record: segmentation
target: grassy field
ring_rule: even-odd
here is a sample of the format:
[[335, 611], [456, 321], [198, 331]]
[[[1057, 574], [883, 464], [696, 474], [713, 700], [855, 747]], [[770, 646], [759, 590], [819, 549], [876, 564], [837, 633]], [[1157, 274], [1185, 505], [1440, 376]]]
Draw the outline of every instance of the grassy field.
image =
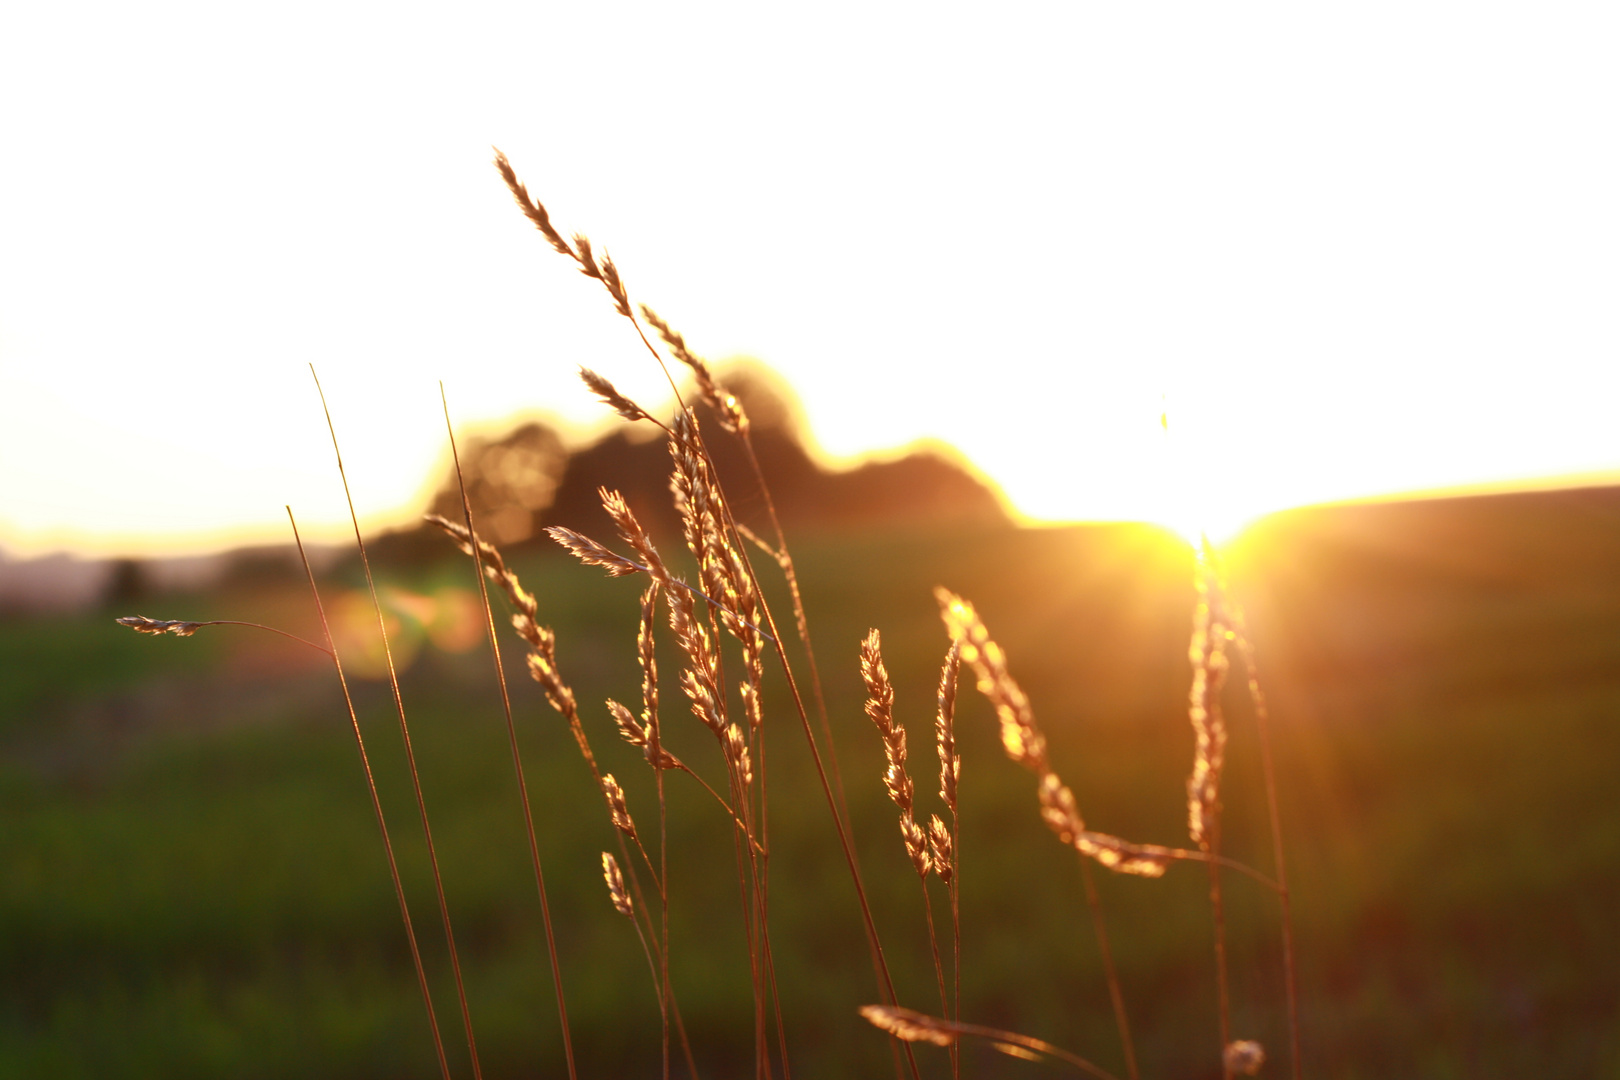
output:
[[[1264, 522], [1231, 556], [1271, 694], [1297, 922], [1307, 1074], [1314, 1077], [1620, 1076], [1620, 801], [1620, 497], [1591, 492], [1299, 512]], [[189, 640], [138, 638], [110, 622], [118, 612], [0, 624], [0, 1076], [429, 1077], [438, 1073], [345, 713], [324, 657], [249, 631], [218, 627]], [[869, 626], [881, 629], [924, 811], [934, 809], [931, 721], [943, 635], [930, 589], [940, 583], [975, 601], [1046, 727], [1055, 761], [1093, 827], [1143, 841], [1184, 845], [1191, 552], [1145, 527], [812, 536], [795, 545], [868, 886], [904, 1004], [938, 1011], [918, 892], [880, 782], [882, 747], [864, 715], [855, 650]], [[487, 1076], [562, 1075], [557, 1025], [500, 706], [486, 647], [447, 653], [406, 618], [400, 634], [422, 639], [403, 681]], [[963, 685], [963, 1017], [1035, 1034], [1117, 1069], [1120, 1057], [1075, 862], [1038, 821], [1030, 777], [1003, 757], [988, 708]], [[769, 682], [773, 933], [794, 1070], [802, 1076], [887, 1074], [888, 1044], [854, 1009], [878, 999], [848, 878], [782, 688]], [[635, 936], [608, 904], [598, 862], [612, 835], [578, 751], [532, 682], [512, 682], [583, 1076], [657, 1075], [658, 1002]], [[1146, 1076], [1218, 1076], [1211, 927], [1203, 872], [1180, 865], [1158, 882], [1104, 875], [1101, 884]], [[714, 803], [679, 776], [670, 778], [673, 980], [706, 1078], [751, 1071], [751, 999], [731, 849]], [[616, 741], [602, 699], [638, 700], [633, 644], [638, 588], [533, 548], [513, 560], [541, 605], [605, 766], [625, 780], [632, 809], [651, 821], [651, 781], [637, 754]], [[357, 697], [453, 1056], [458, 1061], [449, 976], [386, 685], [365, 680]], [[1235, 1034], [1265, 1042], [1280, 1076], [1286, 1047], [1274, 899], [1236, 875], [1229, 879]], [[1239, 684], [1228, 688], [1227, 851], [1265, 870], [1270, 865], [1251, 716]], [[292, 578], [137, 604], [153, 617], [256, 619], [314, 635], [306, 591]], [[406, 598], [474, 588], [470, 565], [447, 548], [444, 560], [380, 572]], [[671, 689], [665, 713], [670, 748], [715, 778], [716, 750]], [[965, 1075], [1040, 1076], [1057, 1068], [969, 1050]], [[918, 1047], [925, 1075], [949, 1075], [943, 1051]]]

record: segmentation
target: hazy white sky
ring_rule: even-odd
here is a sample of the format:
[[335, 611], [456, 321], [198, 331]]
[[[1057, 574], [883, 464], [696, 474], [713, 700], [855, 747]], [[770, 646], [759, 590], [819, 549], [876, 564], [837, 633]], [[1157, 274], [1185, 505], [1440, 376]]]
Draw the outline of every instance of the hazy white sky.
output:
[[[1455, 485], [1620, 471], [1620, 64], [1620, 15], [1602, 5], [882, 5], [382, 5], [9, 4], [0, 15], [0, 544], [13, 551], [190, 549], [284, 535], [284, 502], [325, 536], [341, 528], [343, 507], [307, 362], [326, 382], [361, 509], [374, 524], [408, 515], [445, 456], [436, 380], [445, 379], [458, 426], [491, 425], [526, 410], [589, 426], [602, 416], [573, 378], [584, 362], [650, 402], [660, 400], [657, 375], [603, 297], [526, 227], [488, 164], [498, 143], [565, 230], [582, 229], [618, 260], [633, 295], [663, 311], [709, 357], [760, 356], [796, 385], [823, 448], [841, 456], [930, 436], [959, 445], [1027, 514], [1049, 518], [1240, 516], [1295, 503]], [[1167, 446], [1156, 421], [1167, 399], [1174, 437]]]

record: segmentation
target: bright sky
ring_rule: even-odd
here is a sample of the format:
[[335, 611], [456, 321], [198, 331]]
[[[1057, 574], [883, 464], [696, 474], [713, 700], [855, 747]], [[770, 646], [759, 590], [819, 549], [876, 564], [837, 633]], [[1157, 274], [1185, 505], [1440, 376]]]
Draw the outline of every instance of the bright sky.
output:
[[436, 380], [445, 379], [458, 428], [489, 428], [522, 411], [589, 426], [603, 415], [573, 376], [583, 362], [652, 404], [660, 383], [624, 322], [519, 216], [488, 162], [497, 143], [564, 228], [611, 250], [630, 286], [711, 358], [753, 354], [792, 381], [824, 450], [842, 456], [930, 437], [956, 444], [1031, 517], [1229, 521], [1287, 505], [1452, 486], [1620, 473], [1620, 16], [1611, 5], [1456, 4], [632, 5], [173, 4], [8, 4], [0, 13], [0, 544], [14, 553], [188, 550], [285, 536], [284, 502], [318, 535], [339, 537], [345, 512], [307, 362], [326, 383], [361, 511], [373, 525], [408, 517], [446, 457]]

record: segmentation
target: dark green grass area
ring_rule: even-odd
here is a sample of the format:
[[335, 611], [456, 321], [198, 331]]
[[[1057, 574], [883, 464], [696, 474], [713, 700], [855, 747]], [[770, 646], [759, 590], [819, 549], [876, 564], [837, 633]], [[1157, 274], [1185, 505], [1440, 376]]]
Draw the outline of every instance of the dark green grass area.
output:
[[[1308, 1076], [1620, 1076], [1620, 940], [1612, 921], [1620, 886], [1620, 523], [1572, 497], [1535, 504], [1484, 501], [1300, 513], [1267, 522], [1232, 557], [1268, 679], [1296, 907]], [[0, 623], [0, 1076], [432, 1077], [438, 1070], [347, 717], [322, 658], [236, 628], [207, 629], [191, 640], [137, 638], [105, 615]], [[941, 583], [975, 602], [1030, 697], [1090, 827], [1144, 841], [1184, 845], [1191, 554], [1149, 529], [1096, 528], [807, 538], [797, 551], [866, 881], [904, 1003], [938, 1012], [919, 891], [881, 786], [881, 747], [864, 715], [855, 649], [868, 627], [881, 628], [923, 814], [937, 810], [933, 691], [946, 641], [930, 590]], [[563, 1075], [557, 1020], [506, 736], [487, 647], [452, 656], [424, 644], [405, 674], [405, 696], [487, 1076]], [[1031, 778], [1003, 757], [988, 708], [964, 678], [961, 716], [964, 1017], [1043, 1037], [1122, 1071], [1076, 862], [1038, 822]], [[854, 1011], [878, 998], [847, 873], [779, 670], [766, 692], [772, 840], [772, 936], [796, 1075], [892, 1075], [887, 1044]], [[659, 1023], [652, 981], [633, 932], [607, 903], [599, 852], [618, 850], [585, 766], [509, 644], [506, 653], [583, 1076], [657, 1076]], [[715, 805], [685, 777], [669, 777], [673, 979], [704, 1077], [751, 1072], [751, 1008], [732, 841]], [[1099, 874], [1146, 1076], [1217, 1076], [1211, 928], [1204, 871], [1188, 864], [1156, 882]], [[599, 757], [623, 782], [643, 836], [656, 837], [656, 800], [645, 763], [616, 740], [602, 700], [640, 701], [633, 647], [638, 586], [534, 550], [514, 559], [551, 625]], [[358, 681], [357, 699], [456, 1076], [471, 1075], [393, 708], [384, 683]], [[1275, 900], [1241, 875], [1229, 875], [1235, 1034], [1264, 1041], [1281, 1076], [1287, 1049]], [[1229, 852], [1271, 872], [1253, 717], [1234, 679], [1226, 804]], [[142, 603], [151, 616], [260, 618], [312, 636], [316, 625], [295, 582]], [[661, 654], [669, 747], [713, 781], [722, 775], [713, 741], [684, 710], [673, 649]], [[450, 559], [382, 577], [420, 593], [473, 584], [467, 564]], [[1055, 1075], [979, 1047], [966, 1053], [966, 1076]], [[949, 1075], [944, 1053], [922, 1047], [924, 1074]], [[935, 919], [948, 926], [946, 895], [934, 886]]]

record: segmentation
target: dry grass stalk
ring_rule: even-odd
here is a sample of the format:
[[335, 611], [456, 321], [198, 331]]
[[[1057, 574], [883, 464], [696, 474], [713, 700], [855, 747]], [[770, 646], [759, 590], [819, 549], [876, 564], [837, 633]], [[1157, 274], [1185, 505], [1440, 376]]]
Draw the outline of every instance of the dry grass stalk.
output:
[[135, 615], [116, 618], [115, 622], [138, 633], [154, 635], [169, 634], [180, 637], [190, 637], [202, 628], [213, 626], [242, 626], [262, 630], [308, 646], [331, 656], [331, 650], [316, 643], [274, 627], [255, 622], [238, 620], [215, 620], [195, 621], [154, 619], [146, 616]]
[[689, 349], [683, 336], [675, 330], [652, 309], [644, 303], [638, 306], [642, 316], [658, 332], [659, 336], [674, 357], [688, 367], [693, 373], [704, 401], [713, 409], [723, 427], [734, 434], [745, 434], [749, 429], [749, 421], [740, 401], [716, 381], [708, 364]]
[[[761, 602], [758, 611], [760, 618], [750, 618], [731, 612], [743, 626], [727, 628], [749, 647], [741, 630], [747, 627], [774, 644], [820, 780], [856, 890], [868, 943], [881, 988], [890, 1002], [895, 1000], [893, 981], [888, 969], [844, 819], [848, 810], [840, 811], [843, 800], [841, 780], [836, 798], [820, 751], [817, 746], [796, 680], [769, 608]], [[680, 393], [661, 354], [648, 339], [639, 322], [631, 315], [626, 291], [615, 267], [607, 259], [597, 262], [588, 241], [577, 233], [571, 246], [553, 226], [543, 206], [531, 198], [504, 156], [497, 151], [496, 165], [504, 181], [525, 214], [547, 239], [555, 250], [572, 258], [587, 275], [601, 280], [612, 297], [617, 311], [628, 319], [643, 344], [664, 372], [678, 400]], [[699, 561], [706, 585], [717, 580], [716, 574], [730, 576], [736, 599], [758, 591], [753, 571], [744, 553], [723, 540], [727, 533], [738, 535], [736, 522], [718, 497], [719, 487], [710, 485], [714, 499], [708, 506], [694, 508], [687, 536]], [[758, 642], [754, 642], [754, 656], [746, 658], [744, 700], [751, 728], [759, 739], [761, 782], [759, 789], [760, 815], [762, 831], [768, 806], [764, 782], [764, 746], [760, 724], [762, 718], [758, 706]], [[681, 441], [695, 464], [681, 471], [688, 479], [687, 490], [681, 491], [681, 480], [677, 478], [677, 496], [685, 512], [691, 503], [706, 494], [698, 480], [695, 462], [700, 461], [705, 468], [712, 469], [706, 448], [692, 423], [691, 438]], [[815, 666], [802, 605], [774, 509], [770, 507], [782, 554], [782, 563], [792, 591], [801, 638], [804, 642], [814, 678]], [[678, 624], [693, 622], [689, 599], [683, 613], [677, 605], [674, 594], [683, 590], [670, 590], [671, 623], [676, 624], [677, 637], [695, 643], [695, 632]], [[712, 615], [719, 609], [731, 608], [725, 588], [711, 588], [708, 599]], [[757, 892], [761, 930], [765, 923], [766, 875], [759, 874]], [[818, 677], [815, 677], [817, 700], [831, 753], [831, 735]], [[739, 427], [755, 473], [759, 476], [759, 467], [743, 420]], [[906, 1055], [913, 1077], [918, 1077], [917, 1067], [908, 1045]], [[769, 937], [762, 933], [766, 966], [770, 967]], [[683, 686], [689, 691], [706, 677], [694, 681], [683, 678]], [[690, 356], [679, 336], [671, 334], [683, 352]], [[682, 401], [682, 415], [677, 422], [690, 420]], [[717, 534], [723, 539], [721, 545], [716, 546], [710, 538]], [[705, 515], [711, 523], [709, 528], [702, 527]], [[782, 1065], [786, 1072], [787, 1061], [784, 1047]], [[713, 689], [717, 690], [721, 680], [714, 678]], [[708, 370], [699, 362], [693, 369]], [[762, 1056], [758, 1064], [762, 1069], [766, 1062]], [[769, 625], [769, 634], [762, 627], [761, 622]], [[766, 502], [770, 506], [769, 495], [766, 487]], [[723, 710], [723, 698], [716, 697]], [[768, 847], [761, 859], [768, 859]], [[722, 409], [723, 424], [727, 410]]]
[[[891, 799], [900, 810], [899, 831], [922, 890], [926, 925], [942, 1012], [949, 1014], [950, 1006], [927, 881], [930, 870], [936, 871], [946, 883], [954, 879], [951, 836], [937, 815], [933, 816], [927, 831], [917, 825], [914, 818], [914, 787], [907, 769], [907, 741], [905, 728], [896, 722], [893, 715], [893, 689], [882, 657], [880, 632], [874, 627], [860, 646], [860, 670], [868, 691], [865, 711], [878, 730], [885, 748], [886, 766], [884, 782]], [[952, 1048], [953, 1077], [959, 1072], [959, 1055]], [[953, 894], [953, 916], [957, 910]]]
[[385, 848], [385, 852], [420, 988], [428, 1014], [431, 1033], [444, 1080], [450, 1077], [446, 1056], [419, 949], [396, 859], [357, 715], [316, 582], [289, 505], [287, 511], [303, 567], [305, 571], [349, 715], [373, 807]]
[[913, 819], [914, 787], [907, 769], [907, 741], [905, 728], [893, 720], [893, 690], [881, 654], [880, 632], [873, 628], [860, 646], [860, 670], [868, 691], [865, 711], [878, 730], [884, 746], [886, 761], [884, 781], [887, 792], [900, 811], [900, 832], [909, 858], [919, 877], [925, 878], [932, 867], [927, 836]]
[[[1220, 785], [1227, 735], [1220, 698], [1229, 664], [1225, 649], [1231, 636], [1224, 598], [1225, 590], [1212, 549], [1206, 540], [1199, 552], [1195, 582], [1198, 594], [1188, 655], [1194, 670], [1189, 696], [1189, 717], [1195, 733], [1194, 767], [1187, 783], [1189, 833], [1202, 852], [1214, 857], [1220, 853]], [[1233, 1076], [1228, 1049], [1231, 1044], [1230, 997], [1223, 892], [1219, 866], [1212, 860], [1207, 865], [1214, 933], [1222, 1071], [1224, 1080]]]
[[630, 317], [630, 309], [627, 295], [615, 265], [605, 252], [599, 262], [589, 241], [584, 235], [575, 233], [572, 247], [554, 227], [544, 206], [531, 197], [504, 154], [496, 148], [494, 162], [496, 167], [520, 208], [557, 252], [573, 259], [585, 276], [602, 282], [612, 298], [616, 309], [626, 317]]
[[[614, 810], [605, 782], [580, 719], [576, 698], [558, 668], [555, 651], [555, 635], [549, 627], [539, 624], [537, 603], [494, 545], [474, 536], [467, 527], [431, 513], [424, 519], [444, 531], [464, 552], [475, 555], [486, 577], [500, 586], [515, 610], [510, 618], [514, 630], [530, 649], [525, 659], [530, 674], [541, 686], [551, 707], [565, 718], [596, 783], [608, 801], [610, 820], [614, 819]], [[673, 1016], [691, 1073], [697, 1075], [679, 1006], [665, 979], [660, 978], [655, 967], [655, 979], [660, 984], [660, 1004]], [[641, 909], [647, 908], [633, 866], [629, 878], [631, 893], [639, 899]], [[624, 833], [614, 822], [623, 857], [629, 862], [629, 852]], [[663, 873], [655, 873], [655, 883], [659, 887], [661, 903], [668, 903], [663, 892]], [[637, 922], [644, 949], [649, 949], [645, 934]], [[638, 840], [637, 846], [650, 868], [651, 864]], [[650, 707], [656, 713], [656, 689]], [[662, 962], [667, 950], [660, 947], [658, 954]], [[647, 648], [651, 649], [650, 631]]]
[[349, 487], [333, 422], [314, 367], [310, 364], [310, 371], [323, 407], [346, 500], [363, 571], [380, 635], [388, 678], [424, 837], [431, 873], [451, 962], [451, 966], [475, 1080], [481, 1080], [481, 1069], [460, 962], [442, 882], [442, 878], [408, 726], [405, 708], [387, 627]]
[[[1164, 873], [1175, 853], [1155, 845], [1136, 845], [1116, 837], [1086, 830], [1071, 790], [1064, 785], [1047, 758], [1045, 740], [1037, 725], [1027, 699], [1007, 670], [1004, 653], [992, 639], [971, 605], [942, 588], [935, 591], [948, 632], [961, 659], [976, 671], [978, 688], [991, 702], [997, 712], [1004, 748], [1010, 757], [1038, 775], [1037, 794], [1042, 819], [1060, 840], [1112, 871], [1156, 878]], [[1082, 861], [1082, 874], [1110, 997], [1129, 1075], [1135, 1080], [1137, 1068], [1133, 1041], [1101, 905], [1087, 867]]]
[[[669, 1076], [668, 1048], [668, 1029], [671, 998], [668, 992], [667, 967], [667, 952], [661, 950], [657, 959], [638, 918], [636, 909], [617, 862], [610, 853], [602, 852], [603, 874], [612, 904], [617, 912], [627, 918], [635, 929], [659, 993], [658, 997], [664, 1032], [664, 1077]], [[688, 1067], [694, 1080], [697, 1074], [688, 1047], [687, 1052]], [[685, 1043], [684, 1025], [681, 1026], [682, 1038]]]
[[[472, 557], [485, 624], [501, 697], [510, 750], [541, 911], [567, 1069], [571, 1080], [577, 1075], [555, 934], [531, 805], [516, 732], [515, 721], [488, 588], [488, 577], [473, 528], [471, 508], [445, 392], [441, 381], [441, 402], [458, 485], [467, 543], [463, 545], [464, 551]], [[510, 576], [513, 588], [522, 593], [514, 578], [501, 565], [502, 572]], [[531, 613], [534, 602], [528, 597]]]
[[[659, 962], [656, 974], [661, 1011], [661, 1049], [663, 1078], [668, 1080], [670, 1073], [670, 1032], [669, 1017], [672, 994], [669, 959], [670, 943], [667, 807], [664, 781], [665, 761], [678, 764], [673, 756], [663, 750], [658, 702], [658, 684], [654, 635], [659, 582], [655, 573], [653, 582], [641, 593], [637, 643], [638, 664], [642, 675], [643, 711], [641, 717], [641, 730], [646, 739], [645, 755], [654, 772], [658, 808], [660, 905]], [[614, 505], [622, 508], [632, 536], [645, 538], [621, 496]], [[646, 540], [646, 556], [650, 566], [662, 566], [650, 541]], [[696, 1071], [688, 1045], [687, 1056], [692, 1080], [696, 1080]], [[681, 1040], [687, 1046], [686, 1032], [681, 1024]], [[623, 532], [628, 525], [615, 517]], [[602, 491], [604, 503], [609, 502], [608, 492]]]
[[395, 854], [357, 714], [314, 576], [289, 505], [287, 511], [298, 551], [309, 582], [318, 615], [328, 647], [323, 647], [291, 634], [262, 624], [232, 620], [187, 621], [154, 619], [146, 616], [117, 617], [116, 622], [139, 633], [161, 635], [166, 633], [181, 637], [190, 637], [200, 628], [215, 625], [241, 625], [257, 628], [302, 642], [325, 653], [331, 658], [348, 711], [375, 816], [378, 824], [418, 983], [428, 1017], [430, 1032], [443, 1080], [450, 1080], [450, 1072], [439, 1026]]
[[[953, 640], [943, 662], [937, 692], [937, 709], [935, 725], [936, 750], [940, 765], [940, 796], [951, 813], [952, 824], [948, 830], [937, 815], [931, 816], [929, 830], [930, 856], [935, 872], [948, 887], [951, 906], [953, 954], [953, 1008], [946, 1009], [947, 1016], [960, 1020], [961, 984], [961, 933], [958, 861], [960, 837], [960, 819], [958, 811], [958, 791], [961, 761], [956, 749], [954, 722], [961, 650]], [[960, 1080], [960, 1052], [952, 1047], [952, 1080]]]
[[1281, 932], [1283, 941], [1285, 990], [1290, 1036], [1290, 1066], [1295, 1080], [1300, 1080], [1302, 1073], [1295, 955], [1290, 893], [1288, 886], [1275, 772], [1272, 757], [1269, 728], [1269, 708], [1260, 681], [1254, 646], [1248, 632], [1243, 607], [1233, 598], [1229, 598], [1228, 605], [1235, 640], [1245, 664], [1247, 683], [1255, 714], [1273, 850], [1276, 885], [1281, 911]]
[[1003, 745], [1009, 757], [1037, 775], [1037, 792], [1042, 818], [1061, 841], [1113, 871], [1151, 877], [1161, 876], [1176, 853], [1160, 846], [1134, 844], [1110, 835], [1086, 830], [1072, 793], [1051, 767], [1046, 750], [1046, 741], [1035, 720], [1026, 696], [1008, 673], [1003, 652], [990, 636], [971, 605], [943, 588], [935, 590], [948, 633], [959, 650], [961, 660], [975, 670], [978, 690], [992, 703], [998, 717]]

